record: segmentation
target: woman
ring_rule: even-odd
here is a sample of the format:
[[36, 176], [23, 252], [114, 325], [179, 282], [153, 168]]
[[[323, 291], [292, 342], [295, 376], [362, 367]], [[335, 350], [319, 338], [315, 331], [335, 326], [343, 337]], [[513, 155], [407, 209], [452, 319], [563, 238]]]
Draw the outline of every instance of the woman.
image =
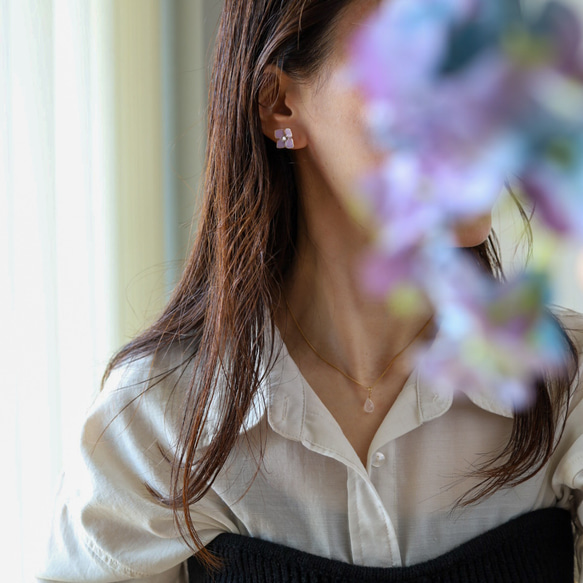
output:
[[[536, 406], [521, 415], [470, 393], [454, 400], [419, 382], [409, 356], [420, 341], [430, 341], [436, 333], [429, 306], [405, 318], [363, 295], [355, 273], [355, 262], [367, 243], [366, 231], [347, 211], [354, 181], [379, 160], [363, 128], [363, 99], [343, 79], [347, 39], [378, 4], [372, 0], [226, 0], [220, 25], [212, 77], [204, 206], [196, 243], [181, 281], [160, 320], [115, 356], [107, 371], [105, 385], [85, 425], [82, 445], [84, 480], [63, 483], [48, 552], [39, 580], [180, 582], [205, 578], [204, 570], [218, 563], [228, 581], [573, 581], [571, 520], [583, 516], [583, 391], [574, 384], [581, 341], [579, 315], [561, 314], [571, 358], [562, 377], [538, 382]], [[494, 278], [501, 275], [488, 215], [457, 229], [458, 240]], [[582, 536], [575, 551], [583, 558]]]

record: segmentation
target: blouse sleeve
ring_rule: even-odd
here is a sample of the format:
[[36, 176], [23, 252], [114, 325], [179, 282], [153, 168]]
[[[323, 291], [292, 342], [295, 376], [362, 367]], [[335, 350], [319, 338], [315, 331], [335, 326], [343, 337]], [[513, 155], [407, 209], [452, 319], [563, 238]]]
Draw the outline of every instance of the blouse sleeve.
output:
[[576, 384], [573, 393], [565, 428], [555, 454], [558, 462], [552, 476], [552, 486], [560, 506], [570, 509], [573, 517], [575, 532], [575, 559], [579, 575], [578, 582], [583, 583], [583, 316], [573, 311], [562, 317], [563, 323], [575, 342], [579, 352], [579, 369], [575, 380]]
[[[176, 442], [177, 417], [171, 390], [175, 383], [170, 378], [146, 388], [147, 378], [153, 378], [150, 362], [145, 359], [113, 373], [91, 409], [83, 428], [78, 463], [64, 474], [56, 503], [48, 545], [37, 576], [39, 582], [47, 581], [101, 583], [123, 581], [130, 579], [150, 583], [174, 583], [187, 581], [185, 562], [192, 553], [179, 534], [171, 510], [152, 495], [146, 485], [161, 493], [167, 493], [170, 476], [170, 465], [162, 452], [171, 451]], [[212, 490], [191, 511], [195, 527], [205, 545], [221, 532], [238, 532], [237, 527], [229, 509]]]
[[[583, 459], [583, 435], [579, 435], [570, 445], [566, 452], [561, 458], [553, 477], [553, 488], [559, 500], [560, 505], [571, 509], [575, 526], [575, 555], [579, 573], [579, 583], [583, 583]], [[567, 432], [572, 435], [576, 431], [583, 434], [583, 402], [580, 402], [569, 417]]]

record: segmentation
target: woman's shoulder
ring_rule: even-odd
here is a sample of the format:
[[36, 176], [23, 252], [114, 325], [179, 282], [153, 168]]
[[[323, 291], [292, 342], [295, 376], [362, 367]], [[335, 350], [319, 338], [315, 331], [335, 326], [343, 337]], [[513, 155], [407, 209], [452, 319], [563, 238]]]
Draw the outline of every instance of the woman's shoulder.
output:
[[158, 428], [169, 436], [176, 434], [181, 421], [184, 404], [193, 376], [193, 359], [177, 346], [169, 349], [127, 359], [113, 367], [105, 379], [102, 389], [96, 397], [89, 411], [86, 427], [106, 433], [121, 431], [132, 433], [132, 429], [144, 426], [151, 428]]
[[124, 399], [124, 395], [130, 397], [140, 394], [153, 388], [158, 388], [160, 396], [166, 395], [177, 388], [183, 388], [187, 380], [192, 377], [187, 373], [192, 371], [193, 356], [188, 354], [178, 346], [170, 346], [169, 348], [146, 354], [127, 357], [114, 365], [106, 376], [103, 385], [102, 393], [106, 395], [117, 395]]
[[[112, 433], [121, 432], [125, 435], [153, 435], [171, 449], [180, 441], [181, 430], [185, 420], [185, 412], [199, 408], [199, 383], [205, 382], [198, 368], [196, 354], [179, 346], [171, 346], [153, 353], [127, 359], [113, 367], [91, 409], [87, 426], [95, 425], [99, 429]], [[203, 402], [205, 422], [198, 440], [199, 453], [211, 442], [220, 423], [225, 398], [223, 376], [219, 371], [210, 397], [201, 397]]]

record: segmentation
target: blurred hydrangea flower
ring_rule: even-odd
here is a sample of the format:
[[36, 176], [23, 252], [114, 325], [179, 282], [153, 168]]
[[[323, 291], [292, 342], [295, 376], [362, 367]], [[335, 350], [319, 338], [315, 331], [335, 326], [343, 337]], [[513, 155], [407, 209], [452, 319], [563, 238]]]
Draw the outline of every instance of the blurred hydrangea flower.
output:
[[496, 282], [454, 249], [455, 224], [490, 211], [507, 181], [517, 178], [524, 194], [532, 200], [547, 227], [560, 235], [583, 239], [583, 60], [580, 53], [583, 37], [577, 15], [559, 2], [549, 2], [531, 19], [523, 17], [518, 0], [388, 0], [353, 40], [351, 76], [367, 100], [370, 135], [387, 155], [377, 170], [364, 178], [359, 188], [368, 209], [375, 234], [374, 247], [363, 260], [362, 275], [366, 287], [378, 296], [413, 286], [432, 302], [440, 322], [440, 339], [425, 357], [424, 368], [444, 385], [479, 391], [494, 390], [500, 400], [517, 407], [527, 406], [532, 379], [559, 364], [564, 349], [559, 329], [545, 308], [548, 292], [546, 277], [526, 273], [511, 283]]
[[[466, 259], [440, 265], [446, 271], [440, 285], [431, 290], [432, 299], [437, 307], [437, 314], [440, 324], [439, 335], [422, 360], [422, 371], [438, 391], [456, 389], [475, 394], [493, 394], [505, 406], [520, 410], [532, 403], [534, 382], [541, 375], [560, 369], [563, 362], [565, 344], [558, 325], [545, 308], [550, 292], [548, 280], [544, 274], [525, 273], [512, 282], [501, 284], [487, 277]], [[460, 281], [471, 283], [460, 286]]]

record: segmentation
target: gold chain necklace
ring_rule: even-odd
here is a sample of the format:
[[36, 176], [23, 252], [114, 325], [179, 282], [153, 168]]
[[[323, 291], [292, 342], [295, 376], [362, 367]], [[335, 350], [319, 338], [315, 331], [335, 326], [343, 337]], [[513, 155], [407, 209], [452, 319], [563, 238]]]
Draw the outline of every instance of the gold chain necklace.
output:
[[379, 377], [370, 385], [363, 384], [345, 372], [322, 356], [311, 343], [307, 338], [294, 315], [286, 299], [286, 305], [290, 315], [300, 334], [308, 346], [318, 358], [341, 374], [349, 380], [368, 391], [368, 395], [364, 405], [364, 411], [367, 413], [372, 413], [375, 407], [372, 398], [372, 391], [387, 373], [397, 358], [407, 350], [419, 337], [425, 330], [433, 319], [433, 315], [429, 319], [411, 341], [404, 346], [390, 361]]

